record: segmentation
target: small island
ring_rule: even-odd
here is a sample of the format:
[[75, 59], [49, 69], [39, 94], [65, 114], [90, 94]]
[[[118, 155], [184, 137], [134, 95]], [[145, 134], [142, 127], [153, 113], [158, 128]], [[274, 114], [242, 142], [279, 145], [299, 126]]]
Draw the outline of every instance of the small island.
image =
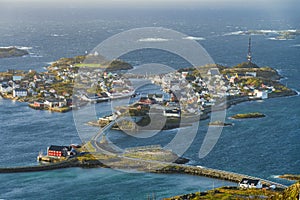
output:
[[280, 175], [279, 178], [289, 180], [296, 181], [300, 181], [300, 175], [288, 174], [283, 174], [285, 175]]
[[237, 114], [231, 117], [233, 119], [240, 119], [255, 118], [261, 118], [265, 117], [265, 114], [260, 113], [256, 112], [252, 113], [249, 113]]
[[233, 126], [233, 124], [231, 123], [227, 123], [220, 121], [214, 121], [209, 123], [208, 122], [208, 126], [222, 126], [226, 127], [227, 126]]
[[271, 38], [273, 39], [276, 40], [289, 40], [296, 39], [296, 37], [300, 35], [300, 30], [249, 30], [245, 31], [239, 31], [234, 34], [241, 35], [257, 35], [272, 36], [276, 36]]
[[26, 50], [20, 49], [16, 47], [1, 47], [0, 50], [0, 58], [5, 58], [16, 57], [20, 57], [26, 55], [27, 55], [30, 53]]

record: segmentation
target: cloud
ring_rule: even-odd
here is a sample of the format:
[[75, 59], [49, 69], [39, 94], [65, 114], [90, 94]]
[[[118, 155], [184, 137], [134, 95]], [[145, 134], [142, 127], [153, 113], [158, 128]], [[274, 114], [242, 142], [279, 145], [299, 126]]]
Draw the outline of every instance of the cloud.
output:
[[12, 6], [17, 6], [17, 4], [27, 5], [30, 4], [41, 6], [50, 6], [48, 5], [57, 6], [84, 7], [109, 7], [114, 8], [123, 7], [134, 8], [138, 7], [147, 8], [184, 8], [204, 8], [202, 7], [219, 8], [226, 7], [233, 8], [237, 7], [256, 8], [270, 9], [274, 8], [287, 7], [298, 5], [298, 0], [284, 0], [286, 1], [278, 0], [253, 0], [249, 1], [233, 0], [150, 0], [152, 1], [146, 0], [90, 0], [34, 0], [0, 0], [1, 7], [4, 4], [9, 4]]

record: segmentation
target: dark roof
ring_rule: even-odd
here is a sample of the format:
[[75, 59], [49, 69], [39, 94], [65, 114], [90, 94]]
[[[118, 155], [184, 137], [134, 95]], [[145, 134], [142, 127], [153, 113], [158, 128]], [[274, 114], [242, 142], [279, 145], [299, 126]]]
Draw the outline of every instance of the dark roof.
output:
[[27, 91], [26, 89], [19, 88], [17, 88], [13, 90], [18, 91], [26, 92], [24, 91], [28, 92]]
[[2, 84], [2, 88], [7, 88], [10, 87], [6, 84]]
[[165, 113], [169, 113], [180, 114], [181, 111], [178, 109], [167, 109], [166, 108]]
[[64, 102], [64, 100], [62, 100], [54, 98], [49, 98], [45, 99], [46, 101], [54, 103], [52, 102]]
[[148, 100], [148, 97], [141, 97], [140, 100]]
[[99, 93], [103, 96], [101, 97], [108, 97], [108, 94], [105, 92], [103, 92]]
[[239, 183], [242, 184], [247, 184], [252, 185], [252, 184], [256, 186], [258, 184], [259, 180], [255, 179], [251, 179], [243, 178], [241, 182]]
[[49, 150], [56, 151], [63, 151], [65, 149], [69, 151], [72, 149], [68, 146], [61, 146], [51, 145], [49, 148]]

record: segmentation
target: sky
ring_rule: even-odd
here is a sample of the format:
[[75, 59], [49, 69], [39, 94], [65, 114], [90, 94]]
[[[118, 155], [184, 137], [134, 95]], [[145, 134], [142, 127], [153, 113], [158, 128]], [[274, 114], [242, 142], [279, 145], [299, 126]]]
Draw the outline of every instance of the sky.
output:
[[292, 6], [299, 4], [299, 0], [0, 0], [0, 6], [11, 5], [16, 5], [32, 4], [41, 6], [45, 5], [67, 6], [71, 6], [75, 7], [80, 6], [86, 7], [91, 6], [114, 7], [138, 7], [142, 8], [175, 7], [189, 8], [198, 7], [244, 7], [248, 7], [266, 8], [270, 7], [273, 9]]
[[61, 12], [62, 13], [81, 13], [89, 15], [94, 12], [101, 13], [106, 13], [109, 15], [116, 15], [125, 13], [133, 15], [138, 12], [141, 13], [171, 10], [175, 12], [185, 10], [206, 11], [204, 12], [210, 11], [217, 12], [228, 11], [232, 13], [240, 14], [245, 11], [250, 12], [256, 12], [264, 13], [267, 15], [285, 16], [294, 13], [298, 13], [300, 8], [300, 0], [0, 0], [0, 22], [5, 19], [12, 19], [28, 17], [32, 16], [35, 18], [34, 14], [38, 13], [46, 16], [55, 17], [55, 13]]

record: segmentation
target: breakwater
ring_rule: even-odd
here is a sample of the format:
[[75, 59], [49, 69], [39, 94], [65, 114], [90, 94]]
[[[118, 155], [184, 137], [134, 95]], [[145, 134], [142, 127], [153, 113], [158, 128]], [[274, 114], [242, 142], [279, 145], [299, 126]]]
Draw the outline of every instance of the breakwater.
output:
[[24, 166], [18, 167], [20, 166], [14, 167], [8, 167], [0, 168], [0, 173], [10, 173], [27, 172], [35, 172], [42, 171], [59, 169], [64, 168], [74, 167], [78, 167], [80, 166], [78, 162], [74, 161], [65, 161], [63, 162], [56, 163], [50, 164], [41, 165], [33, 166]]
[[172, 164], [165, 167], [159, 170], [157, 170], [157, 173], [177, 173], [194, 175], [201, 176], [229, 181], [238, 183], [244, 178], [253, 179], [257, 179], [261, 181], [263, 185], [264, 184], [268, 186], [275, 185], [277, 188], [282, 189], [286, 189], [287, 187], [285, 185], [267, 180], [256, 177], [246, 175], [237, 173], [220, 170], [210, 168], [193, 166], [185, 165]]
[[65, 161], [54, 163], [41, 165], [33, 166], [28, 166], [6, 167], [0, 168], [0, 173], [15, 173], [34, 172], [44, 171], [60, 169], [64, 168], [79, 167], [85, 168], [100, 167], [105, 167], [103, 164], [96, 160], [90, 161], [84, 161], [80, 162], [76, 159], [71, 159], [67, 161]]
[[[268, 186], [274, 185], [280, 189], [286, 189], [288, 186], [274, 182], [256, 177], [226, 171], [209, 168], [186, 165], [155, 161], [139, 160], [144, 166], [151, 164], [159, 164], [159, 168], [144, 170], [153, 173], [162, 173], [169, 174], [167, 173], [187, 174], [192, 175], [201, 176], [234, 182], [239, 183], [243, 178], [256, 179], [260, 180], [264, 184]], [[20, 167], [16, 167], [0, 168], [0, 173], [6, 173], [29, 172], [33, 172], [51, 170], [74, 167], [90, 168], [99, 167], [109, 167], [97, 160], [89, 160], [79, 161], [75, 158], [64, 161], [51, 164], [35, 166]], [[131, 164], [135, 164], [137, 159], [127, 158], [123, 157], [120, 162], [114, 163], [117, 168], [121, 169], [119, 164], [123, 164], [124, 160], [126, 160], [126, 166], [130, 166]]]

